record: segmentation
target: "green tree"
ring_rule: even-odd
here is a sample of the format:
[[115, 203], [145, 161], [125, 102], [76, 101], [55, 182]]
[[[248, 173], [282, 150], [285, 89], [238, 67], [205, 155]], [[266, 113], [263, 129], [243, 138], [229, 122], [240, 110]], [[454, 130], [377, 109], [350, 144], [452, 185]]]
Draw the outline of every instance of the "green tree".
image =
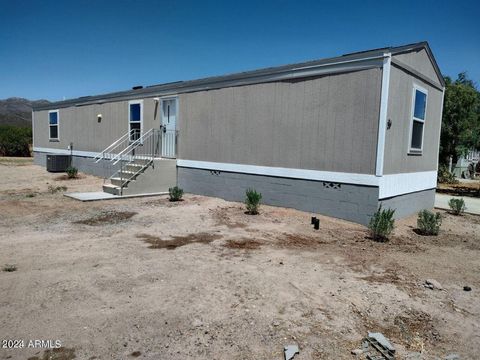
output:
[[445, 77], [445, 81], [446, 85], [443, 112], [439, 160], [441, 164], [448, 165], [450, 156], [452, 156], [453, 163], [457, 163], [458, 158], [472, 148], [480, 149], [480, 94], [476, 88], [475, 83], [470, 79], [468, 79], [467, 74], [464, 72], [459, 74], [457, 79], [454, 81], [449, 77]]
[[32, 131], [31, 127], [18, 127], [10, 125], [0, 125], [0, 156], [30, 156], [30, 151], [29, 146], [32, 142]]

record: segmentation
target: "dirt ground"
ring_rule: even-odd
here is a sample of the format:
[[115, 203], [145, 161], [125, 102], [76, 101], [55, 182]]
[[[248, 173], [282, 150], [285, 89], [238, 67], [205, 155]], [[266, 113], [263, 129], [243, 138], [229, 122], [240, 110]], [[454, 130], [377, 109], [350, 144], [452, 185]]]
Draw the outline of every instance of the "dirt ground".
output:
[[467, 180], [462, 179], [456, 184], [438, 184], [437, 191], [439, 193], [447, 194], [449, 195], [477, 197], [480, 197], [480, 180]]
[[[450, 354], [458, 354], [461, 359], [478, 359], [480, 351], [480, 217], [469, 215], [458, 217], [444, 213], [442, 231], [438, 237], [426, 237], [415, 234], [415, 216], [398, 222], [390, 243], [375, 243], [369, 238], [365, 227], [320, 215], [320, 231], [315, 231], [310, 224], [311, 214], [290, 209], [262, 206], [260, 216], [245, 215], [243, 204], [187, 194], [183, 202], [171, 203], [164, 197], [137, 198], [84, 203], [62, 196], [65, 191], [100, 191], [102, 179], [83, 175], [78, 180], [69, 180], [26, 162], [0, 161], [0, 266], [16, 265], [16, 271], [0, 271], [0, 340], [25, 340], [23, 349], [0, 349], [0, 359], [231, 359], [283, 359], [283, 346], [297, 343], [301, 352], [294, 359], [354, 359], [351, 350], [359, 348], [368, 331], [381, 331], [396, 346], [399, 360], [418, 351], [424, 359], [443, 359]], [[27, 348], [29, 340], [60, 340], [62, 347], [58, 349]], [[426, 278], [438, 281], [443, 289], [430, 289], [423, 286]], [[463, 291], [467, 284], [473, 290]]]

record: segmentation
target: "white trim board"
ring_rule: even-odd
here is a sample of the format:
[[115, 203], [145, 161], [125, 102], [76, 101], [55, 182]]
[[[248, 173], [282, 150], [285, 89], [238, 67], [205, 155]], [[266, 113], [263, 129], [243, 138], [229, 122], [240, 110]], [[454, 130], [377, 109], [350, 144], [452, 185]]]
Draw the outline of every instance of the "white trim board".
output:
[[[429, 95], [427, 89], [421, 86], [414, 82], [412, 87], [411, 108], [410, 117], [408, 145], [408, 154], [412, 154], [421, 155], [423, 154], [423, 149], [425, 129], [425, 124], [427, 120], [427, 112]], [[426, 98], [424, 113], [424, 119], [417, 118], [414, 116], [416, 99], [416, 94], [417, 90], [425, 94]], [[412, 148], [411, 143], [412, 143], [413, 129], [413, 125], [415, 121], [423, 124], [422, 131], [421, 149], [416, 148]], [[442, 110], [443, 108], [443, 101], [442, 103]]]
[[279, 177], [303, 179], [307, 180], [328, 181], [355, 184], [369, 186], [378, 186], [378, 179], [373, 175], [349, 173], [321, 171], [315, 170], [273, 167], [240, 164], [197, 161], [177, 159], [177, 166], [229, 172], [271, 176]]
[[200, 161], [177, 159], [177, 166], [182, 167], [250, 174], [291, 178], [310, 180], [335, 182], [359, 185], [379, 187], [379, 198], [382, 199], [408, 193], [435, 188], [436, 186], [437, 174], [436, 170], [432, 171], [385, 175], [380, 177], [372, 174], [363, 174], [323, 171], [314, 170], [273, 167], [239, 164]]
[[[307, 180], [335, 182], [358, 185], [379, 187], [379, 200], [383, 199], [409, 193], [436, 188], [437, 182], [437, 170], [430, 171], [396, 174], [386, 175], [379, 177], [375, 175], [337, 172], [287, 168], [250, 165], [177, 159], [177, 166], [181, 167], [192, 168], [258, 175], [292, 178]], [[32, 151], [37, 152], [70, 155], [70, 151], [65, 149], [59, 149], [39, 147], [34, 147]], [[93, 158], [99, 153], [85, 151], [73, 150], [72, 155]]]
[[430, 171], [385, 175], [379, 178], [379, 199], [383, 199], [403, 194], [436, 188], [437, 184], [437, 171]]
[[95, 157], [100, 154], [97, 152], [92, 152], [75, 150], [71, 151], [67, 149], [46, 148], [42, 147], [35, 147], [34, 145], [33, 150], [35, 152], [47, 153], [58, 154], [69, 155], [71, 154], [75, 156], [90, 157], [94, 158]]
[[380, 106], [378, 128], [377, 150], [376, 163], [376, 167], [375, 176], [382, 176], [383, 174], [384, 161], [385, 143], [387, 124], [388, 105], [389, 97], [390, 69], [391, 71], [391, 54], [386, 52], [383, 63]]
[[[49, 110], [48, 113], [48, 136], [49, 140], [58, 141], [60, 141], [60, 117], [59, 110], [57, 109], [55, 110]], [[57, 124], [52, 125], [51, 123], [50, 125], [50, 114], [52, 113], [56, 113], [57, 115]], [[56, 138], [52, 138], [51, 136], [51, 132], [50, 130], [52, 126], [56, 126], [57, 128], [57, 136]], [[33, 137], [33, 132], [32, 135]]]
[[438, 149], [437, 154], [437, 162], [436, 160], [437, 168], [436, 166], [438, 172], [439, 157], [440, 153], [439, 151], [440, 145], [441, 131], [442, 129], [441, 122], [443, 118], [444, 97], [445, 95], [445, 86], [442, 91], [442, 105], [440, 113], [440, 124], [438, 134], [438, 141], [436, 149]]
[[[143, 124], [144, 100], [142, 99], [138, 99], [134, 100], [130, 100], [128, 103], [128, 128], [130, 133], [132, 129], [131, 126], [132, 123], [136, 123], [136, 121], [132, 122], [131, 119], [131, 110], [130, 106], [132, 105], [139, 104], [140, 106], [140, 132], [139, 136], [141, 137], [143, 134]], [[131, 137], [130, 136], [130, 141], [133, 141]]]
[[32, 147], [36, 146], [35, 145], [35, 113], [32, 108], [31, 114], [32, 122]]

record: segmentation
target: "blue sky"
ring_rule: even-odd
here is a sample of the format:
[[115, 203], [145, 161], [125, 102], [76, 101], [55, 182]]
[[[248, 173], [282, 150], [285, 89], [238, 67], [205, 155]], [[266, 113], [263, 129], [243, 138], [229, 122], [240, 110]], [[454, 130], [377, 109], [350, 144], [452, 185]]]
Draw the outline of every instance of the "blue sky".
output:
[[149, 1], [145, 0], [131, 1], [122, 0], [110, 1], [48, 1], [0, 0], [0, 99], [14, 96], [30, 98], [56, 100], [128, 89], [135, 85], [149, 85], [166, 82], [191, 79], [333, 56], [356, 51], [428, 40], [443, 73], [455, 77], [460, 71], [467, 71], [473, 80], [480, 84], [480, 1], [474, 1], [315, 1], [208, 1]]

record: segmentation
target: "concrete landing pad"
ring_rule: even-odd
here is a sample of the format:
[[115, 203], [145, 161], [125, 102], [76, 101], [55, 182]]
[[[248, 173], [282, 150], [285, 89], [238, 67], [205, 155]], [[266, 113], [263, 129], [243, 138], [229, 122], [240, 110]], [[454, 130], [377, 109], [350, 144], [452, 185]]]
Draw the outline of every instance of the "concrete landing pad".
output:
[[110, 200], [113, 199], [122, 199], [140, 197], [152, 196], [167, 195], [169, 192], [150, 193], [144, 194], [136, 194], [119, 196], [99, 191], [101, 192], [88, 192], [80, 193], [82, 192], [70, 193], [64, 194], [64, 196], [77, 200], [85, 202], [90, 201]]

